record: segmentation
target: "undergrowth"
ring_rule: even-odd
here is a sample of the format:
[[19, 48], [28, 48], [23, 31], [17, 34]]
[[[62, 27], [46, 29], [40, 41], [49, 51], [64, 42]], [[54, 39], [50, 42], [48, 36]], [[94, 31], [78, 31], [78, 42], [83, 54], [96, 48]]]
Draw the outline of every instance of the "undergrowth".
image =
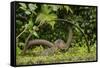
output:
[[[32, 49], [29, 49], [25, 55], [23, 55], [22, 56], [21, 51], [17, 51], [20, 53], [17, 53], [16, 62], [17, 65], [27, 65], [38, 64], [42, 64], [57, 63], [71, 62], [75, 62], [90, 61], [96, 61], [96, 46], [95, 45], [91, 47], [91, 50], [89, 54], [87, 51], [87, 47], [83, 46], [81, 47], [77, 46], [69, 48], [69, 50], [65, 52], [59, 51], [53, 55], [44, 56], [40, 56], [40, 54], [44, 49], [41, 45], [39, 48], [39, 46]], [[18, 48], [17, 50], [19, 50]]]

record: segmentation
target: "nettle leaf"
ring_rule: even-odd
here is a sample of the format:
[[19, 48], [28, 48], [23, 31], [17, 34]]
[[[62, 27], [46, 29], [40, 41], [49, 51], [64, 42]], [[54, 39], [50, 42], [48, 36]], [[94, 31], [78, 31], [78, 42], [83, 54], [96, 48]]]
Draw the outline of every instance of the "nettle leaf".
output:
[[22, 6], [20, 7], [22, 10], [26, 10], [27, 8], [26, 4], [24, 3], [18, 3]]

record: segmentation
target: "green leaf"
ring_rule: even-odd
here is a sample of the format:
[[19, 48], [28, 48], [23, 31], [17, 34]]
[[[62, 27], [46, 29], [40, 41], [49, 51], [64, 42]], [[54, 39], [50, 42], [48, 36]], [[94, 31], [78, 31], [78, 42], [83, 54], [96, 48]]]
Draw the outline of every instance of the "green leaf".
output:
[[18, 56], [21, 52], [21, 49], [18, 47], [16, 47], [16, 53]]
[[26, 4], [24, 3], [19, 3], [22, 7], [27, 8]]
[[27, 8], [26, 4], [24, 3], [18, 3], [22, 6], [20, 7], [22, 10], [26, 10]]
[[25, 24], [25, 28], [29, 27], [28, 26], [28, 24]]
[[39, 36], [36, 31], [33, 31], [33, 35], [38, 38], [39, 38]]
[[49, 24], [51, 25], [52, 29], [54, 29], [55, 21], [51, 21]]
[[33, 32], [33, 23], [31, 18], [28, 23], [28, 28], [29, 32]]
[[29, 4], [28, 6], [30, 10], [30, 11], [35, 12], [36, 7], [37, 8], [36, 4]]
[[51, 12], [51, 8], [50, 10], [49, 7], [46, 5], [42, 5], [41, 7], [41, 11], [42, 13], [49, 14]]
[[22, 21], [18, 20], [16, 20], [16, 22], [18, 25], [22, 25]]
[[36, 31], [40, 29], [36, 26], [33, 26], [33, 30], [37, 30]]
[[29, 27], [33, 28], [31, 27], [33, 27], [33, 23], [32, 20], [29, 20]]
[[79, 34], [80, 32], [76, 27], [75, 29]]
[[54, 12], [50, 12], [52, 11], [49, 7], [48, 9], [48, 5], [44, 5], [42, 6], [41, 7], [41, 13], [38, 14], [35, 22], [39, 22], [41, 24], [47, 23], [48, 24], [53, 27], [51, 28], [53, 29], [54, 28], [54, 24], [57, 22], [53, 21], [54, 20], [58, 17], [57, 16]]
[[58, 17], [56, 15], [52, 13], [53, 14], [46, 14], [42, 13], [38, 15], [35, 22], [40, 22], [42, 24], [46, 23], [50, 25], [50, 27], [51, 25], [53, 29], [54, 25], [56, 22], [54, 21], [52, 21]]
[[28, 15], [32, 14], [31, 13], [31, 12], [27, 10], [24, 12]]
[[66, 8], [67, 13], [70, 12], [73, 14], [73, 13], [72, 9], [68, 6], [64, 6], [65, 10]]
[[53, 11], [57, 11], [61, 6], [57, 5], [49, 5], [52, 9]]
[[25, 11], [27, 9], [23, 7], [21, 7], [19, 8]]
[[19, 46], [24, 46], [25, 44], [26, 43], [20, 42], [19, 41]]

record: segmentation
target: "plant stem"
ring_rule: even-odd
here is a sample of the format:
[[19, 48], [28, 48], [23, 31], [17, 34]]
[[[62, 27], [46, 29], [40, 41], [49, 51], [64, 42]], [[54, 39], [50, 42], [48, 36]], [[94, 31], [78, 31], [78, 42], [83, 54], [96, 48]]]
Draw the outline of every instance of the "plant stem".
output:
[[27, 28], [26, 28], [15, 38], [17, 39], [25, 32]]

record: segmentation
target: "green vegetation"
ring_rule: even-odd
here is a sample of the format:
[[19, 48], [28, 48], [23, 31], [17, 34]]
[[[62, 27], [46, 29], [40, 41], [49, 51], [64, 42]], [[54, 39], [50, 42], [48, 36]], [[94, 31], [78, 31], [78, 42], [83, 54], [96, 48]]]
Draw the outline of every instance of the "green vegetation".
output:
[[[17, 65], [23, 65], [40, 64], [56, 63], [71, 62], [88, 61], [95, 61], [96, 59], [96, 40], [97, 42], [96, 35], [96, 7], [92, 6], [93, 7], [84, 6], [58, 5], [50, 5], [42, 4], [22, 3], [17, 3], [16, 10], [16, 61]], [[70, 46], [68, 50], [64, 50], [58, 49], [54, 54], [45, 56], [43, 54], [42, 56], [40, 55], [44, 50], [48, 48], [47, 46], [41, 45], [34, 45], [28, 49], [27, 50], [25, 54], [22, 54], [24, 47], [27, 46], [29, 41], [35, 39], [44, 39], [49, 41], [53, 43], [58, 39], [62, 39], [65, 42], [67, 42], [69, 38], [69, 26], [72, 30], [73, 35], [72, 38], [71, 43], [68, 44], [68, 45], [70, 44]]]
[[16, 61], [18, 65], [25, 65], [29, 64], [27, 65], [34, 64], [41, 64], [56, 63], [70, 62], [74, 62], [87, 61], [95, 61], [96, 59], [96, 50], [94, 49], [96, 49], [94, 45], [91, 49], [91, 52], [89, 53], [86, 52], [86, 47], [79, 47], [75, 46], [77, 47], [69, 48], [70, 49], [66, 52], [60, 52], [62, 51], [58, 52], [57, 52], [53, 55], [45, 56], [41, 56], [39, 55], [41, 50], [42, 52], [43, 50], [43, 48], [39, 47], [35, 48], [29, 52], [25, 55], [24, 56], [22, 55], [18, 55], [17, 57], [17, 61]]

